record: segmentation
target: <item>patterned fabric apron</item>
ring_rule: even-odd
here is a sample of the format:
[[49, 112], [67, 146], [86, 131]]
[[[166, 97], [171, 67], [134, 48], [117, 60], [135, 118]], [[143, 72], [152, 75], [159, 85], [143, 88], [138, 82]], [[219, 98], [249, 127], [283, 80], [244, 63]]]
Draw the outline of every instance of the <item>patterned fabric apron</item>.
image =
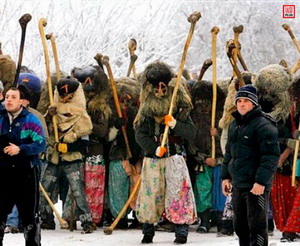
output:
[[[130, 179], [128, 175], [126, 173], [124, 169], [122, 164], [122, 160], [114, 160], [110, 162], [109, 171], [108, 191], [109, 201], [109, 205], [112, 215], [116, 218], [126, 202], [127, 202], [129, 196], [130, 186]], [[124, 213], [123, 217], [124, 217], [128, 214]]]
[[143, 162], [141, 178], [141, 185], [137, 199], [136, 208], [136, 214], [139, 221], [143, 223], [154, 223], [158, 221], [165, 208], [166, 217], [168, 220], [176, 224], [191, 224], [196, 221], [197, 217], [195, 202], [194, 196], [188, 171], [184, 157], [177, 155], [175, 155], [170, 157], [158, 159], [148, 158], [145, 157]]
[[104, 160], [102, 155], [92, 155], [94, 156], [87, 157], [85, 163], [85, 192], [92, 216], [92, 221], [95, 223], [99, 223], [102, 217], [104, 202], [105, 180], [105, 169]]

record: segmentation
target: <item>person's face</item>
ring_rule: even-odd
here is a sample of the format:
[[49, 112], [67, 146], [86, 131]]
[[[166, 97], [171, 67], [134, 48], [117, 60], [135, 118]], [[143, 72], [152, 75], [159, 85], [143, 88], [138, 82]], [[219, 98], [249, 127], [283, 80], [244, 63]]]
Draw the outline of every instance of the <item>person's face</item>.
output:
[[254, 106], [254, 105], [250, 100], [243, 98], [239, 98], [237, 101], [237, 110], [241, 115], [245, 115], [246, 114], [252, 110], [253, 110]]
[[71, 102], [75, 95], [75, 93], [69, 93], [71, 94], [67, 94], [63, 96], [60, 96], [59, 98], [60, 102], [66, 103]]
[[17, 112], [17, 111], [21, 108], [23, 99], [20, 99], [20, 92], [17, 90], [8, 90], [5, 96], [5, 107], [8, 112], [13, 113]]

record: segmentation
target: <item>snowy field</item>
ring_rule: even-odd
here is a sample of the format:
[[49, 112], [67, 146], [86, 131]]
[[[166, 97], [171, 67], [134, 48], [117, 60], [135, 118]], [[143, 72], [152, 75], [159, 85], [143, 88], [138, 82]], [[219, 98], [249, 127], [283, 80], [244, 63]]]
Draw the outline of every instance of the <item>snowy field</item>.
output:
[[[106, 246], [119, 245], [123, 246], [141, 245], [140, 240], [141, 242], [142, 235], [140, 230], [116, 230], [110, 235], [105, 235], [102, 228], [98, 228], [93, 234], [81, 234], [81, 230], [77, 230], [72, 232], [65, 230], [57, 229], [55, 231], [43, 230], [42, 233], [42, 246], [81, 246], [85, 245], [90, 246]], [[238, 246], [238, 240], [236, 236], [222, 237], [216, 237], [216, 233], [212, 232], [207, 234], [200, 234], [196, 233], [197, 226], [192, 226], [190, 229], [187, 245], [214, 246]], [[153, 245], [160, 245], [164, 246], [173, 245], [174, 237], [175, 239], [174, 233], [162, 232], [156, 232]], [[24, 245], [24, 240], [22, 232], [17, 234], [6, 234], [4, 240], [4, 246], [15, 246]], [[300, 242], [288, 243], [280, 243], [281, 232], [275, 230], [274, 236], [269, 237], [269, 245], [272, 246], [288, 245], [295, 246], [300, 245]]]

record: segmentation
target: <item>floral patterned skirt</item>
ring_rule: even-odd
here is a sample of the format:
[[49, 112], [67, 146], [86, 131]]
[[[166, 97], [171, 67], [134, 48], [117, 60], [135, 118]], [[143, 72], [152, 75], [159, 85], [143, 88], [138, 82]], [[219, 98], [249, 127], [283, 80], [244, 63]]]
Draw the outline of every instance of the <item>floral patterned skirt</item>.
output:
[[148, 158], [144, 158], [141, 177], [141, 185], [137, 199], [136, 206], [136, 214], [139, 221], [143, 223], [154, 223], [158, 221], [165, 209], [166, 218], [170, 221], [176, 224], [191, 224], [195, 222], [197, 218], [195, 200], [189, 175], [185, 160], [182, 156], [176, 155], [170, 157], [158, 159]]
[[87, 157], [85, 163], [85, 192], [87, 201], [89, 205], [92, 216], [93, 223], [99, 223], [102, 217], [104, 202], [105, 180], [105, 170], [104, 159], [100, 154], [95, 156]]

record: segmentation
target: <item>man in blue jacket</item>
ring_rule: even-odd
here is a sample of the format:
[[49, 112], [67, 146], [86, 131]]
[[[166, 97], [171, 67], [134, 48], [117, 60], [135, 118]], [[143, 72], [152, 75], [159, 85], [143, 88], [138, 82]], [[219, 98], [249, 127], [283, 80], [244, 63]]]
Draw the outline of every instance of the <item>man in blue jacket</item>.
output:
[[232, 191], [232, 197], [234, 216], [234, 223], [235, 231], [239, 239], [240, 246], [252, 246], [257, 245], [264, 246], [268, 246], [268, 232], [267, 217], [269, 197], [269, 193], [273, 176], [276, 170], [280, 153], [277, 128], [272, 118], [264, 113], [258, 103], [258, 98], [256, 94], [256, 88], [251, 85], [247, 85], [240, 88], [235, 97], [237, 109], [233, 114], [235, 120], [229, 125], [228, 140], [222, 168], [222, 187], [224, 195], [228, 195]]
[[24, 227], [24, 233], [26, 246], [40, 246], [40, 234], [38, 218], [39, 192], [39, 166], [40, 164], [38, 156], [40, 152], [44, 151], [46, 142], [42, 125], [37, 117], [22, 107], [22, 101], [24, 97], [23, 92], [16, 88], [10, 88], [5, 95], [5, 108], [0, 113], [0, 246], [2, 245], [6, 220], [14, 205], [16, 204]]

